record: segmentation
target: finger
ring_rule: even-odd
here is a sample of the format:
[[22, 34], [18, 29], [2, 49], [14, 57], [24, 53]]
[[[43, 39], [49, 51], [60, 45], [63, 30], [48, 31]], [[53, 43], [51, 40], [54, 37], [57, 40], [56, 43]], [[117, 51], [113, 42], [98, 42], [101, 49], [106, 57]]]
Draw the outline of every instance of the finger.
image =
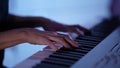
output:
[[[29, 32], [29, 34], [32, 34], [30, 35], [32, 37], [27, 39], [29, 43], [29, 42], [33, 44], [43, 44], [43, 45], [49, 45], [53, 49], [53, 51], [56, 51], [57, 50], [57, 47], [52, 43], [52, 41], [49, 40], [46, 36], [47, 34], [44, 31], [40, 31], [36, 29], [30, 29], [32, 31], [31, 33]], [[32, 38], [33, 37], [33, 38]], [[32, 39], [31, 38], [32, 38]]]
[[68, 41], [67, 43], [64, 38], [60, 36], [48, 36], [50, 40], [51, 40], [62, 45], [67, 48], [70, 48], [69, 43], [68, 45]]
[[63, 36], [66, 41], [67, 42], [71, 45], [75, 47], [78, 47], [78, 44], [71, 39], [70, 38], [69, 36], [65, 35], [60, 34], [62, 35], [60, 36]]
[[82, 35], [84, 33], [81, 31], [76, 27], [72, 25], [71, 27], [71, 25], [67, 27], [67, 31], [70, 32], [75, 33], [79, 35]]
[[58, 50], [58, 49], [51, 41], [47, 41], [47, 45], [51, 47], [53, 50], [54, 51]]
[[53, 50], [54, 51], [58, 50], [57, 47], [58, 46], [56, 46], [51, 42], [53, 41], [51, 41], [46, 37], [42, 38], [41, 37], [42, 41], [40, 40], [41, 41], [36, 41], [41, 44], [50, 46]]
[[81, 30], [85, 32], [89, 32], [89, 30], [79, 25], [71, 25], [74, 27], [79, 28], [77, 29]]
[[53, 36], [58, 36], [57, 32], [53, 31], [55, 32], [51, 31], [46, 31], [46, 33], [45, 34]]
[[79, 28], [74, 28], [75, 30], [73, 31], [79, 35], [83, 35], [83, 32], [78, 29]]

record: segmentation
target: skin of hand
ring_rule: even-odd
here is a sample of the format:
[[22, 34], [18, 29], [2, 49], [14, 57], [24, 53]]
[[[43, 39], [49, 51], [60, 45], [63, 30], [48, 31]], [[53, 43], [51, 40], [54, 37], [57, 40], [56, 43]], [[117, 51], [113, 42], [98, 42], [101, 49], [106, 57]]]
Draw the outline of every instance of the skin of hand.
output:
[[32, 16], [34, 17], [30, 16], [26, 17], [25, 16], [23, 17], [21, 16], [9, 15], [9, 21], [10, 19], [9, 23], [12, 21], [10, 20], [14, 20], [14, 23], [10, 23], [12, 24], [19, 28], [20, 27], [28, 27], [26, 28], [37, 27], [41, 26], [47, 31], [55, 31], [70, 32], [75, 33], [79, 35], [83, 35], [81, 33], [82, 30], [83, 33], [87, 32], [91, 32], [89, 30], [79, 25], [68, 25], [62, 24], [58, 22], [54, 21], [44, 17], [36, 17]]
[[[54, 44], [55, 43], [59, 43], [63, 45], [64, 47], [68, 47], [68, 48], [70, 47], [69, 44], [73, 45], [71, 46], [76, 46], [77, 48], [77, 44], [68, 37], [68, 36], [56, 33], [55, 33], [55, 31], [70, 32], [76, 33], [80, 35], [81, 35], [81, 32], [79, 31], [88, 32], [90, 31], [85, 28], [78, 25], [69, 25], [61, 24], [57, 22], [51, 20], [47, 18], [41, 17], [29, 17], [31, 16], [26, 17], [11, 15], [9, 15], [8, 18], [7, 23], [4, 24], [4, 23], [0, 25], [1, 28], [6, 28], [5, 31], [6, 32], [1, 32], [0, 34], [1, 40], [0, 44], [2, 44], [1, 48], [0, 49], [4, 49], [4, 48], [13, 46], [20, 43], [28, 42], [34, 44], [42, 44], [49, 45], [54, 51], [58, 49], [57, 48]], [[31, 29], [35, 27], [39, 27], [41, 26], [47, 31], [39, 31], [35, 29]], [[2, 38], [4, 38], [4, 42], [2, 42]], [[20, 28], [22, 29], [17, 29]], [[54, 32], [50, 32], [53, 31], [54, 31]], [[9, 31], [6, 31], [7, 30]], [[14, 40], [11, 40], [12, 39]]]
[[70, 48], [69, 44], [70, 45], [74, 46], [72, 47], [76, 47], [78, 46], [77, 43], [76, 43], [67, 36], [65, 35], [59, 34], [55, 32], [47, 31], [41, 31], [36, 29], [30, 28], [23, 28], [19, 29], [16, 29], [10, 30], [3, 32], [0, 33], [0, 46], [1, 44], [0, 49], [8, 48], [6, 47], [16, 46], [14, 45], [26, 42], [33, 44], [42, 44], [50, 46], [53, 50], [54, 51], [58, 50], [57, 49], [57, 48], [54, 43], [58, 43], [62, 45], [67, 48]]
[[[50, 31], [57, 31], [68, 32], [75, 33], [79, 35], [83, 35], [81, 33], [82, 30], [83, 33], [87, 32], [91, 32], [89, 30], [79, 25], [68, 25], [62, 24], [55, 22], [55, 23], [51, 21], [50, 23], [50, 21], [45, 23], [44, 24], [43, 26], [45, 30]], [[48, 24], [49, 24], [49, 25], [48, 26]]]

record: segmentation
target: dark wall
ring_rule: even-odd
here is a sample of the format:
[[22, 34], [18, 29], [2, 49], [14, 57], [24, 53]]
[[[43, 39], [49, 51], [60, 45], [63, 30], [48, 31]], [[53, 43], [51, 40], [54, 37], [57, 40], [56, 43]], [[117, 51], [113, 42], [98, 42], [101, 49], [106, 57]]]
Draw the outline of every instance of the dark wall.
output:
[[5, 19], [8, 13], [8, 0], [0, 0], [0, 21]]
[[111, 5], [111, 12], [113, 16], [119, 16], [120, 18], [120, 0], [112, 0]]
[[[0, 32], [2, 28], [1, 25], [2, 21], [6, 20], [6, 19], [8, 12], [8, 0], [0, 0]], [[4, 50], [0, 50], [0, 68], [4, 68], [2, 64], [3, 62], [4, 54]]]

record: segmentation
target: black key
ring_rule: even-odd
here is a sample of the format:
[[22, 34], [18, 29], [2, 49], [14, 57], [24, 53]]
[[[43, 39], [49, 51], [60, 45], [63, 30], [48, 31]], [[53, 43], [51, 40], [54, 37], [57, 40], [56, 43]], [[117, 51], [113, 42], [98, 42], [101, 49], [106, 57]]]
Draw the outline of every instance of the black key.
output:
[[68, 53], [69, 54], [81, 55], [82, 55], [82, 56], [86, 54], [78, 52], [68, 51], [60, 50], [56, 52]]
[[61, 50], [68, 51], [78, 52], [83, 53], [88, 53], [88, 51], [86, 50], [81, 49], [77, 49], [67, 48], [61, 48]]
[[46, 59], [41, 62], [44, 63], [49, 63], [50, 64], [63, 66], [68, 67], [73, 63], [69, 62], [68, 62], [64, 60], [65, 61], [61, 60], [63, 61], [59, 60], [52, 58], [53, 59], [49, 58], [46, 58]]
[[87, 43], [98, 44], [99, 42], [87, 40], [77, 39], [75, 41], [79, 42], [80, 43]]
[[57, 58], [59, 57], [55, 58], [57, 57], [50, 57], [46, 59], [49, 59], [59, 61], [65, 62], [68, 63], [74, 63], [75, 61], [67, 59], [61, 58]]
[[[111, 31], [112, 30], [108, 30], [96, 28], [97, 29], [93, 29], [93, 31], [101, 32], [106, 33], [110, 33]], [[108, 29], [110, 29], [109, 27]], [[107, 28], [106, 27], [106, 29], [107, 29]]]
[[98, 42], [91, 41], [81, 40], [77, 39], [79, 40], [75, 40], [81, 47], [81, 44], [85, 45], [89, 45], [94, 46], [98, 44]]
[[79, 57], [79, 58], [83, 56], [85, 55], [81, 55], [75, 54], [66, 53], [58, 52], [60, 53], [56, 52], [53, 54], [56, 54], [68, 56]]
[[89, 51], [93, 48], [87, 48], [83, 46], [79, 48], [74, 49], [77, 50], [84, 50]]
[[95, 47], [96, 46], [86, 45], [81, 46], [85, 48], [90, 48], [91, 49]]
[[81, 36], [77, 38], [79, 39], [91, 41], [99, 42], [103, 39], [97, 37], [89, 36]]
[[66, 51], [58, 51], [54, 53], [65, 54], [74, 55], [78, 56], [76, 55], [83, 56], [86, 54], [74, 52]]
[[85, 32], [84, 35], [89, 35], [90, 36], [91, 35], [91, 31], [87, 31], [89, 32]]
[[38, 64], [32, 68], [50, 68], [48, 67], [53, 68], [68, 68], [70, 67], [66, 67], [58, 65], [54, 65], [47, 63], [42, 63]]
[[67, 66], [71, 66], [75, 61], [66, 59], [53, 57], [48, 57], [50, 58], [46, 58], [42, 63], [47, 63], [59, 65]]
[[49, 56], [55, 57], [57, 58], [57, 57], [66, 59], [75, 60], [77, 61], [80, 57], [76, 57], [67, 55], [61, 55], [57, 54], [53, 54]]
[[93, 30], [91, 35], [94, 36], [101, 37], [105, 38], [109, 33], [103, 33], [94, 31]]

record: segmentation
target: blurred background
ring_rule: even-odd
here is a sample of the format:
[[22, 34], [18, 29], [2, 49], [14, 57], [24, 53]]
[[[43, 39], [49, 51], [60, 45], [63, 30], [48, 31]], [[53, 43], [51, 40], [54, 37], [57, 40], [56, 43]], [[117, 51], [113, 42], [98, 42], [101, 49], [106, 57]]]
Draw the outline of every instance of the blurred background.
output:
[[[102, 21], [102, 20], [111, 18], [112, 14], [111, 13], [111, 5], [112, 1], [110, 0], [9, 0], [9, 13], [12, 14], [22, 16], [40, 16], [48, 18], [58, 22], [71, 25], [74, 24], [78, 24], [88, 29], [89, 29], [93, 27]], [[7, 48], [5, 51], [5, 56], [4, 65], [10, 68], [11, 67], [12, 67], [20, 62], [24, 60], [38, 51], [42, 51], [45, 46], [43, 45], [34, 46], [30, 44], [26, 43], [24, 43], [13, 47]]]

